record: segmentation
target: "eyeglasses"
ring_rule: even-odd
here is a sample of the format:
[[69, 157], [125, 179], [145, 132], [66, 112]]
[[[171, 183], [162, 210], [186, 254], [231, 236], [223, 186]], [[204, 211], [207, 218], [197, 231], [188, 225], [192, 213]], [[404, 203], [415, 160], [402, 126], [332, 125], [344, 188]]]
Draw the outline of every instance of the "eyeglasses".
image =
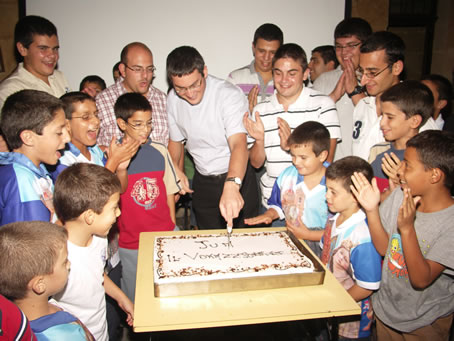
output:
[[361, 45], [361, 42], [357, 42], [359, 43], [350, 43], [345, 45], [335, 44], [335, 49], [338, 50], [343, 50], [343, 49], [347, 50], [351, 50]]
[[85, 114], [81, 116], [72, 116], [71, 119], [78, 118], [82, 119], [84, 121], [89, 121], [93, 118], [99, 119], [99, 114], [97, 111], [96, 113], [90, 114]]
[[188, 87], [180, 87], [174, 86], [175, 92], [180, 95], [183, 95], [189, 91], [192, 91], [190, 92], [197, 90], [201, 87], [203, 79], [203, 76], [200, 80], [195, 82], [195, 83]]
[[144, 68], [140, 66], [135, 66], [131, 67], [126, 64], [123, 65], [127, 66], [125, 67], [136, 73], [141, 74], [144, 72], [148, 74], [150, 74], [156, 71], [156, 67], [154, 66], [150, 66], [146, 68]]
[[360, 79], [364, 76], [369, 79], [372, 79], [376, 77], [382, 73], [383, 72], [390, 67], [389, 63], [386, 67], [379, 71], [368, 71], [364, 72], [364, 70], [360, 68], [359, 67], [358, 73], [360, 77]]
[[151, 121], [136, 123], [132, 124], [127, 121], [126, 122], [132, 129], [136, 130], [147, 129], [152, 128], [152, 121], [150, 120]]

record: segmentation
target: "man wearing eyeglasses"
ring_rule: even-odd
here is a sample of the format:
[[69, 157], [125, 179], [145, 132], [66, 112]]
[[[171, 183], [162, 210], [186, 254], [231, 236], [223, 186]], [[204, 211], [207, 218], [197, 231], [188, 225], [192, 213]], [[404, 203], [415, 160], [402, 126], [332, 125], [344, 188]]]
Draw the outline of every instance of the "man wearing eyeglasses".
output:
[[338, 142], [334, 158], [336, 160], [351, 155], [352, 141], [352, 130], [353, 120], [352, 116], [355, 104], [363, 97], [365, 96], [362, 88], [359, 83], [357, 72], [359, 65], [360, 46], [368, 37], [373, 32], [368, 22], [360, 18], [349, 18], [342, 21], [336, 26], [334, 34], [336, 56], [340, 65], [334, 70], [323, 73], [313, 82], [313, 89], [317, 90], [330, 96], [336, 104], [336, 109], [338, 113], [341, 128], [342, 140]]
[[[400, 82], [400, 75], [404, 68], [404, 61], [405, 45], [402, 39], [397, 35], [391, 32], [384, 31], [380, 31], [372, 34], [364, 43], [360, 49], [359, 74], [361, 77], [361, 84], [367, 92], [368, 96], [360, 100], [355, 107], [353, 114], [353, 133], [352, 154], [368, 160], [371, 149], [374, 145], [385, 141], [380, 126], [381, 114], [380, 97], [383, 92]], [[429, 119], [419, 130], [420, 132], [430, 129], [437, 129], [433, 119]]]
[[[244, 226], [244, 218], [254, 217], [258, 212], [258, 197], [257, 185], [252, 167], [248, 165], [248, 154], [246, 140], [246, 131], [242, 122], [242, 117], [248, 110], [248, 101], [240, 89], [231, 83], [208, 75], [207, 68], [201, 55], [194, 47], [182, 46], [173, 50], [167, 57], [167, 75], [173, 86], [167, 98], [170, 138], [168, 149], [176, 166], [184, 156], [184, 141], [188, 151], [194, 159], [195, 171], [193, 182], [193, 206], [199, 229], [226, 228], [226, 221], [228, 226], [239, 227]], [[190, 192], [188, 181], [182, 170], [178, 168], [177, 172], [185, 191]]]
[[384, 31], [380, 31], [372, 34], [364, 43], [360, 49], [359, 73], [361, 76], [361, 85], [364, 86], [368, 96], [360, 100], [354, 109], [353, 118], [353, 133], [352, 154], [368, 160], [371, 147], [376, 144], [384, 141], [384, 139], [379, 125], [381, 114], [380, 102], [379, 100], [382, 93], [400, 81], [400, 75], [404, 67], [404, 57], [405, 47], [404, 43], [400, 37], [393, 33]]
[[152, 107], [152, 111], [153, 129], [150, 135], [152, 141], [161, 143], [167, 146], [169, 137], [167, 116], [166, 109], [166, 95], [161, 91], [151, 85], [156, 69], [153, 63], [153, 57], [152, 53], [148, 47], [142, 43], [138, 42], [134, 42], [125, 46], [121, 53], [121, 61], [119, 69], [122, 80], [118, 81], [96, 96], [96, 104], [99, 112], [100, 124], [100, 130], [97, 141], [101, 148], [109, 146], [112, 140], [120, 138], [123, 134], [118, 127], [115, 119], [114, 106], [117, 99], [123, 94], [131, 92], [138, 93], [146, 97]]

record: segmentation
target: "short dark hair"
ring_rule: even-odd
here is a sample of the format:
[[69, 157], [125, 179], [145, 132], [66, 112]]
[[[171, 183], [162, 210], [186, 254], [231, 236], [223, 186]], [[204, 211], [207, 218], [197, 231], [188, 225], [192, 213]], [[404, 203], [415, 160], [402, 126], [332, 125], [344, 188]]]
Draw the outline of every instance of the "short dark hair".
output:
[[203, 70], [205, 66], [205, 63], [202, 56], [200, 54], [194, 47], [188, 46], [182, 46], [175, 49], [168, 55], [166, 65], [167, 71], [167, 75], [170, 82], [171, 82], [172, 77], [176, 76], [179, 77], [190, 74], [195, 70], [198, 70], [203, 76]]
[[42, 17], [33, 15], [29, 15], [24, 17], [17, 22], [15, 28], [14, 34], [14, 38], [15, 44], [20, 43], [27, 49], [33, 41], [35, 35], [45, 35], [50, 37], [54, 35], [57, 36], [57, 30], [54, 24], [47, 19]]
[[370, 182], [374, 176], [372, 167], [368, 162], [361, 158], [356, 156], [347, 156], [332, 163], [327, 169], [325, 175], [326, 179], [341, 181], [344, 188], [349, 192], [351, 192], [351, 188], [352, 182], [351, 178], [354, 172], [362, 173], [366, 178]]
[[325, 150], [329, 152], [330, 148], [330, 134], [327, 128], [322, 124], [318, 122], [314, 121], [309, 121], [299, 125], [297, 128], [295, 128], [289, 137], [287, 142], [288, 146], [297, 145], [302, 145], [310, 143], [312, 144], [312, 149], [315, 155], [317, 156]]
[[312, 50], [312, 54], [316, 52], [320, 54], [323, 60], [324, 64], [331, 62], [329, 61], [333, 61], [334, 65], [334, 69], [338, 67], [339, 63], [337, 59], [335, 50], [334, 46], [330, 45], [323, 45], [317, 47]]
[[57, 178], [55, 185], [53, 201], [55, 211], [59, 219], [64, 223], [76, 219], [84, 212], [90, 209], [99, 214], [102, 212], [104, 207], [112, 195], [120, 192], [121, 188], [120, 181], [116, 175], [104, 167], [88, 163], [75, 163], [61, 172]]
[[85, 77], [84, 77], [80, 84], [79, 89], [81, 92], [84, 88], [86, 83], [91, 82], [89, 83], [94, 83], [98, 84], [101, 88], [102, 90], [106, 89], [106, 85], [105, 81], [99, 76], [97, 75], [89, 75]]
[[369, 23], [365, 20], [361, 18], [355, 17], [351, 17], [353, 18], [348, 18], [341, 21], [336, 27], [334, 33], [334, 39], [355, 36], [363, 43], [372, 33], [372, 29]]
[[387, 63], [391, 66], [398, 61], [404, 62], [405, 56], [405, 44], [399, 36], [394, 33], [386, 31], [379, 31], [372, 33], [361, 46], [359, 51], [362, 53], [369, 53], [377, 51], [384, 50], [387, 57]]
[[422, 119], [420, 126], [423, 126], [432, 115], [434, 111], [434, 98], [430, 89], [425, 85], [419, 81], [413, 80], [408, 80], [399, 83], [386, 90], [380, 97], [381, 102], [391, 102], [400, 109], [405, 115], [407, 119], [415, 115], [420, 115]]
[[267, 41], [271, 41], [278, 40], [281, 46], [283, 43], [283, 33], [281, 29], [276, 25], [271, 23], [265, 23], [258, 27], [255, 32], [253, 40], [254, 47], [256, 44], [258, 39], [263, 39]]
[[307, 69], [308, 63], [306, 54], [302, 47], [296, 44], [292, 43], [288, 43], [280, 46], [272, 60], [273, 68], [277, 60], [284, 58], [290, 58], [294, 60], [299, 63], [302, 67], [303, 73]]
[[22, 299], [27, 295], [29, 282], [36, 276], [47, 275], [52, 274], [61, 249], [67, 244], [67, 232], [65, 228], [48, 222], [36, 221], [24, 221], [6, 224], [0, 228], [0, 293], [12, 300]]
[[1, 129], [10, 149], [13, 150], [21, 147], [23, 143], [20, 134], [25, 130], [31, 130], [40, 136], [43, 132], [44, 127], [54, 120], [56, 113], [59, 109], [63, 109], [63, 104], [61, 100], [45, 92], [36, 90], [22, 90], [9, 96], [6, 100], [2, 109], [1, 120]]
[[406, 145], [407, 148], [415, 148], [418, 154], [420, 160], [426, 170], [436, 168], [440, 169], [445, 174], [445, 186], [450, 189], [454, 183], [454, 133], [446, 131], [432, 130], [426, 130], [416, 135], [409, 140]]
[[142, 95], [138, 93], [125, 93], [118, 98], [114, 106], [114, 110], [116, 118], [121, 118], [126, 122], [129, 118], [133, 116], [136, 111], [152, 111], [152, 108], [148, 100]]
[[439, 100], [447, 100], [447, 105], [442, 109], [441, 114], [445, 120], [452, 112], [453, 87], [451, 83], [448, 79], [441, 75], [433, 74], [424, 76], [421, 80], [431, 81], [435, 86], [437, 88]]
[[112, 69], [112, 73], [116, 72], [114, 71], [119, 71], [119, 66], [121, 63], [121, 61], [117, 61], [119, 62], [115, 63]]
[[79, 91], [73, 91], [75, 92], [70, 92], [63, 95], [60, 98], [62, 101], [66, 119], [70, 120], [72, 119], [72, 115], [75, 111], [74, 104], [77, 103], [81, 103], [88, 100], [94, 102], [95, 104], [95, 102], [94, 98], [83, 92]]

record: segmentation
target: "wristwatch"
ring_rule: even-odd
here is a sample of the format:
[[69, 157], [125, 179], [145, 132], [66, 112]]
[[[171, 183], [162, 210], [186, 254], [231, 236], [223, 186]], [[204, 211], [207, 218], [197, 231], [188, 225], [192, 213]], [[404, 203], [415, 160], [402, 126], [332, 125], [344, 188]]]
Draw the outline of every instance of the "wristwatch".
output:
[[241, 187], [242, 183], [242, 180], [238, 177], [229, 177], [225, 179], [225, 182], [233, 182]]
[[348, 97], [351, 98], [356, 95], [359, 94], [363, 93], [364, 91], [364, 87], [361, 86], [361, 85], [357, 85], [359, 86], [356, 86], [354, 90], [350, 93], [347, 93]]

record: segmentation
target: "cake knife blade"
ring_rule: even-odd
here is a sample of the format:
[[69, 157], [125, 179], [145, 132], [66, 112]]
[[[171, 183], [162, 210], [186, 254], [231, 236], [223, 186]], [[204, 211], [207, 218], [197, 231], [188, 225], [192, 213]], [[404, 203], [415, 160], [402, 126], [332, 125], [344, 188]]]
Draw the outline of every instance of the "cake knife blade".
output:
[[232, 226], [227, 225], [227, 229], [228, 243], [228, 248], [230, 248], [230, 239], [233, 228]]

